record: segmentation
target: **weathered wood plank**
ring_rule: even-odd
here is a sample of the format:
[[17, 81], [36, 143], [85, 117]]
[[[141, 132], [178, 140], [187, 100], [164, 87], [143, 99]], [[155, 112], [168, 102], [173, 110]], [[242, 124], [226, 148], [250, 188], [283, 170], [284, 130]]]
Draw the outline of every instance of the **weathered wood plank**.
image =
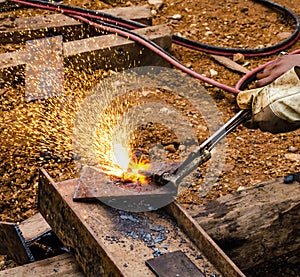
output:
[[[18, 43], [26, 41], [24, 40], [29, 40], [56, 35], [63, 35], [65, 41], [83, 38], [87, 36], [93, 36], [91, 35], [102, 34], [95, 30], [95, 28], [91, 27], [63, 14], [58, 13], [56, 14], [52, 14], [41, 16], [37, 16], [22, 18], [15, 18], [12, 22], [9, 18], [0, 22], [0, 41], [2, 44], [9, 43]], [[135, 7], [126, 7], [102, 10], [102, 11], [112, 15], [120, 16], [125, 18], [134, 20], [148, 25], [152, 25], [150, 10], [148, 6], [139, 6]]]
[[108, 9], [101, 10], [104, 12], [112, 15], [139, 22], [149, 26], [152, 25], [152, 19], [151, 10], [149, 6], [147, 5], [141, 5], [143, 6], [123, 7], [119, 7]]
[[63, 45], [62, 36], [54, 36], [56, 37], [43, 38], [43, 39], [27, 41], [26, 46], [27, 56], [25, 74], [26, 77], [25, 82], [25, 101], [30, 101], [38, 99], [43, 99], [56, 96], [59, 96], [63, 94], [64, 82], [64, 70]]
[[[112, 35], [99, 36], [80, 40], [63, 43], [63, 47], [64, 57], [67, 57], [79, 55], [92, 55], [102, 57], [114, 56], [118, 50], [121, 53], [126, 53], [127, 49], [122, 49], [122, 46], [129, 48], [134, 48], [131, 52], [135, 49], [136, 44], [134, 42], [122, 37], [118, 36], [112, 34]], [[164, 49], [169, 49], [171, 45], [171, 30], [165, 25], [159, 25], [135, 30], [136, 33], [142, 35], [155, 42]], [[26, 64], [26, 59], [27, 52], [24, 50], [8, 53], [0, 54], [0, 69], [15, 67]], [[135, 51], [140, 53], [141, 47]], [[152, 55], [148, 60], [152, 60], [154, 55]], [[103, 63], [100, 58], [97, 62]], [[78, 61], [78, 56], [73, 59]], [[141, 53], [140, 57], [144, 57]], [[87, 59], [92, 61], [92, 58]], [[92, 51], [97, 53], [91, 53]]]
[[[169, 66], [169, 64], [161, 58], [149, 50], [144, 48], [132, 41], [115, 35], [104, 35], [106, 36], [101, 36], [63, 43], [63, 51], [66, 63], [75, 67], [79, 67], [97, 69], [101, 68], [105, 69], [122, 70], [131, 67], [146, 65], [152, 65]], [[15, 81], [21, 81], [24, 77], [24, 71], [27, 58], [27, 51], [19, 51], [16, 52], [0, 54], [0, 87], [5, 85], [7, 83], [11, 83]], [[161, 47], [167, 50], [171, 47], [171, 31], [165, 24], [136, 30], [135, 32], [152, 40]]]
[[300, 221], [299, 217], [300, 211], [300, 187], [298, 183], [289, 184], [285, 184], [281, 178], [264, 183], [255, 186], [220, 198], [214, 201], [210, 201], [200, 207], [196, 207], [189, 212], [203, 228], [241, 269], [248, 269], [281, 256], [286, 256], [300, 249]]
[[[118, 70], [123, 70], [132, 67], [147, 65], [153, 65], [168, 66], [169, 64], [164, 60], [153, 52], [130, 40], [111, 34], [112, 35], [100, 36], [79, 41], [75, 41], [64, 44], [64, 52], [67, 57], [68, 55], [67, 63], [73, 66], [80, 67], [89, 65], [94, 69], [100, 68]], [[135, 32], [151, 40], [164, 49], [168, 50], [171, 46], [172, 42], [171, 37], [171, 29], [165, 25], [158, 25], [156, 26], [135, 30]]]
[[0, 271], [0, 276], [3, 277], [14, 276], [18, 277], [29, 276], [39, 277], [50, 276], [62, 276], [79, 277], [83, 277], [84, 275], [80, 268], [76, 263], [74, 258], [69, 254], [64, 254], [54, 257], [50, 258], [29, 264], [2, 271]]
[[[160, 242], [151, 242], [151, 244], [146, 244], [145, 237], [152, 236], [155, 231], [154, 226], [160, 226], [169, 231], [163, 233], [164, 239], [168, 243], [168, 247], [162, 251], [166, 253], [184, 249], [185, 253], [200, 270], [215, 274], [220, 274], [206, 258], [203, 254], [203, 259], [196, 259], [198, 253], [202, 253], [176, 225], [175, 221], [165, 214], [153, 212], [143, 213], [138, 213], [136, 219], [135, 215], [117, 211], [100, 203], [81, 203], [73, 201], [73, 196], [78, 184], [78, 179], [74, 179], [59, 183], [55, 183], [43, 169], [39, 184], [39, 202], [38, 206], [41, 213], [50, 225], [59, 238], [75, 257], [77, 262], [88, 276], [154, 276], [150, 269], [146, 267], [145, 261], [153, 257], [153, 249], [161, 248]], [[142, 231], [143, 237], [138, 233]]]
[[79, 38], [84, 36], [84, 32], [89, 32], [92, 30], [89, 30], [85, 27], [78, 21], [62, 14], [50, 14], [50, 15], [27, 17], [25, 18], [15, 18], [15, 21], [5, 20], [1, 21], [0, 26], [0, 41], [2, 44], [9, 43], [20, 43], [29, 40], [41, 38], [48, 36], [57, 35], [63, 35], [66, 40], [74, 39]]

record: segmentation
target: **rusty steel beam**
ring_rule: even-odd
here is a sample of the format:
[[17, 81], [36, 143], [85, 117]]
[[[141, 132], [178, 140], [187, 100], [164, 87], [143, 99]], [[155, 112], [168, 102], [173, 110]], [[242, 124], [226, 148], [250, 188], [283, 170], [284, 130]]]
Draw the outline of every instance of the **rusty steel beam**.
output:
[[74, 256], [76, 260], [88, 276], [123, 276], [122, 271], [120, 267], [109, 253], [108, 249], [104, 246], [102, 242], [97, 239], [87, 225], [83, 224], [82, 219], [73, 209], [70, 209], [67, 200], [72, 201], [73, 200], [63, 198], [61, 194], [59, 194], [59, 185], [64, 191], [65, 189], [64, 196], [68, 195], [67, 191], [73, 188], [77, 185], [76, 179], [70, 181], [64, 187], [64, 184], [56, 184], [49, 176], [46, 171], [42, 170], [39, 183], [39, 198], [38, 207], [41, 213], [57, 235]]
[[21, 265], [34, 261], [34, 258], [23, 236], [18, 224], [12, 223], [0, 222], [0, 255], [7, 255], [17, 263]]
[[[217, 247], [212, 243], [201, 243], [208, 239], [207, 233], [205, 239], [201, 238], [206, 233], [201, 229], [190, 228], [195, 234], [192, 239], [198, 238], [201, 244], [194, 243], [177, 225], [176, 220], [181, 227], [182, 222], [189, 221], [190, 217], [184, 217], [186, 214], [179, 210], [179, 219], [175, 213], [175, 220], [162, 210], [158, 212], [127, 213], [108, 207], [100, 202], [88, 203], [74, 202], [73, 197], [80, 179], [74, 179], [57, 183], [52, 180], [45, 170], [41, 169], [39, 185], [39, 195], [38, 208], [54, 232], [74, 256], [84, 273], [90, 276], [154, 276], [153, 272], [145, 265], [146, 261], [156, 256], [159, 247], [165, 253], [182, 250], [200, 270], [221, 276], [245, 276], [231, 264], [227, 267], [224, 263], [231, 263], [229, 259], [222, 256], [223, 261], [218, 263], [219, 269], [205, 256], [204, 252], [219, 253], [220, 249], [203, 249]], [[160, 229], [163, 225], [163, 231], [154, 240], [157, 245], [153, 245], [153, 241], [147, 242], [147, 238]], [[140, 233], [136, 231], [142, 227], [143, 238], [139, 239]], [[168, 242], [168, 246], [163, 246], [162, 241]], [[220, 274], [220, 269], [226, 273]], [[230, 268], [227, 272], [224, 268]], [[215, 260], [221, 257], [217, 256]]]
[[244, 274], [233, 262], [224, 252], [203, 229], [177, 202], [170, 203], [165, 209], [171, 216], [175, 217], [178, 224], [190, 238], [197, 246], [198, 248], [203, 249], [204, 254], [216, 267], [224, 276], [233, 277], [246, 277]]

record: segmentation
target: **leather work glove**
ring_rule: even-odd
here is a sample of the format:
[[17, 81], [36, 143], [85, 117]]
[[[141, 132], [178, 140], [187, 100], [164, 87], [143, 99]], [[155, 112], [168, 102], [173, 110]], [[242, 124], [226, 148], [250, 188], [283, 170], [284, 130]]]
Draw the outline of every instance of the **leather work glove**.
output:
[[264, 131], [275, 133], [281, 133], [295, 130], [300, 127], [300, 67], [295, 66], [291, 69], [271, 83], [263, 87], [240, 92], [237, 97], [238, 106], [242, 109], [252, 109], [252, 118], [245, 125], [250, 128], [256, 129], [258, 128]]

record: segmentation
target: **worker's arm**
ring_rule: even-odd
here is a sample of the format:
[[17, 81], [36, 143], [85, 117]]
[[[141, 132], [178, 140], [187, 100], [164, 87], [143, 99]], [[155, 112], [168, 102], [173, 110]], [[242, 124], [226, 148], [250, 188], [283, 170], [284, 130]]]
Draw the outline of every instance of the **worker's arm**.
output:
[[252, 109], [252, 118], [248, 123], [248, 127], [252, 128], [256, 128], [273, 133], [278, 133], [292, 131], [300, 128], [300, 67], [294, 67], [271, 83], [263, 87], [241, 92], [237, 97], [237, 103], [241, 109]]
[[264, 68], [263, 71], [258, 73], [257, 75], [256, 88], [261, 87], [271, 83], [272, 82], [280, 76], [285, 73], [291, 69], [295, 66], [300, 66], [300, 54], [295, 54], [293, 55], [285, 55], [275, 60]]

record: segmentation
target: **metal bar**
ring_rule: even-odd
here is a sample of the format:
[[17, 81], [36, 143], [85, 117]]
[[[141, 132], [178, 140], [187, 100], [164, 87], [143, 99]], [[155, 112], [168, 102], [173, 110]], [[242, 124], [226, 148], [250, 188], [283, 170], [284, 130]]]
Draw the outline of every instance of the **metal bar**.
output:
[[25, 264], [34, 261], [34, 258], [18, 226], [18, 224], [12, 223], [0, 222], [0, 254], [7, 255], [19, 264]]
[[[162, 210], [158, 212], [130, 213], [116, 210], [99, 203], [82, 203], [73, 201], [73, 195], [78, 184], [78, 178], [59, 183], [55, 183], [46, 172], [42, 169], [39, 185], [39, 201], [38, 206], [41, 213], [59, 238], [74, 256], [86, 275], [91, 276], [155, 276], [147, 266], [145, 262], [161, 251], [165, 253], [182, 250], [200, 270], [204, 270], [210, 274], [219, 274], [212, 263], [203, 254], [202, 259], [196, 259], [197, 256], [206, 250], [202, 248], [197, 248], [196, 244], [191, 242], [188, 236], [178, 228], [175, 221]], [[147, 240], [157, 232], [158, 238]], [[163, 249], [162, 241], [169, 244]], [[206, 243], [205, 247], [215, 247]], [[163, 226], [163, 231], [158, 230]], [[204, 234], [203, 230], [199, 236]]]
[[83, 215], [71, 209], [69, 205], [72, 201], [72, 197], [65, 198], [58, 192], [63, 186], [64, 196], [68, 195], [67, 191], [74, 190], [77, 184], [77, 180], [70, 180], [66, 187], [62, 183], [60, 186], [53, 181], [46, 171], [42, 169], [42, 174], [40, 174], [38, 207], [41, 213], [53, 230], [64, 244], [74, 256], [76, 260], [83, 270], [88, 276], [124, 276], [122, 273], [121, 266], [117, 264], [111, 254], [91, 229], [84, 222]]
[[243, 273], [222, 250], [212, 239], [196, 221], [195, 221], [178, 203], [174, 202], [165, 207], [165, 209], [169, 214], [175, 218], [179, 226], [189, 237], [197, 246], [198, 248], [203, 250], [204, 255], [209, 259], [224, 276], [233, 277], [246, 277]]
[[227, 122], [219, 129], [206, 140], [201, 144], [199, 148], [202, 149], [206, 149], [209, 151], [211, 151], [217, 143], [218, 143], [228, 134], [232, 131], [238, 126], [244, 122], [249, 118], [250, 112], [247, 110], [241, 110]]

